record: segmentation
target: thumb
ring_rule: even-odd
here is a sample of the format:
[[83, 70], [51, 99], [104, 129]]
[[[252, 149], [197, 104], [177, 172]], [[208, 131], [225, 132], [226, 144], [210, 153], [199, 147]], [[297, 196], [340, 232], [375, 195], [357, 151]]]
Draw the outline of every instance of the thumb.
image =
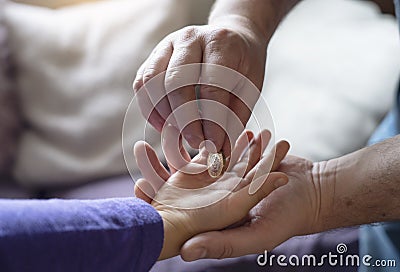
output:
[[[266, 226], [262, 224], [250, 224], [235, 228], [217, 231], [206, 232], [195, 236], [186, 242], [181, 249], [181, 256], [186, 261], [192, 261], [205, 258], [218, 259], [235, 257], [262, 252], [267, 249], [271, 248], [273, 241], [266, 233]], [[269, 174], [266, 180], [259, 190], [250, 196], [248, 191], [250, 184], [238, 191], [233, 193], [229, 202], [227, 213], [233, 218], [237, 220], [244, 217], [248, 211], [275, 189], [285, 185], [287, 182], [287, 177], [284, 173], [275, 172]]]
[[136, 181], [134, 188], [134, 193], [136, 197], [141, 199], [150, 204], [151, 204], [152, 201], [156, 194], [155, 190], [150, 183], [146, 180], [142, 178]]
[[185, 261], [192, 261], [200, 259], [220, 259], [236, 257], [263, 252], [266, 246], [263, 240], [264, 233], [261, 228], [255, 225], [251, 225], [249, 226], [244, 226], [236, 228], [219, 231], [206, 232], [193, 237], [182, 246], [180, 254]]

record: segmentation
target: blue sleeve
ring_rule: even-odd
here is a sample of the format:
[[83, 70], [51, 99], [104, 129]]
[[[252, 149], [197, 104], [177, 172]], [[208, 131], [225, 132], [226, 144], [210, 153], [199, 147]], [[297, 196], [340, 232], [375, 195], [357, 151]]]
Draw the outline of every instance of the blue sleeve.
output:
[[127, 271], [148, 271], [156, 261], [161, 251], [163, 240], [163, 226], [161, 217], [152, 206], [136, 198], [125, 198], [123, 199], [91, 200], [0, 200], [0, 271]]

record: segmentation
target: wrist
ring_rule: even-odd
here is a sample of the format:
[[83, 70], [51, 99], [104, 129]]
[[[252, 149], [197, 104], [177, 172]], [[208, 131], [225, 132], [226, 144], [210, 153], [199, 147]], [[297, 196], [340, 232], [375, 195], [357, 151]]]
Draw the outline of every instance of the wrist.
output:
[[372, 203], [377, 202], [371, 199], [372, 195], [368, 197], [370, 189], [367, 188], [368, 172], [370, 168], [367, 161], [364, 159], [365, 155], [365, 150], [361, 150], [326, 162], [321, 162], [315, 163], [320, 170], [319, 180], [320, 188], [320, 199], [321, 207], [318, 218], [317, 231], [324, 231], [336, 228], [352, 226], [370, 222], [366, 219], [370, 216], [369, 206], [374, 204], [365, 204], [368, 202]]
[[335, 220], [333, 214], [335, 198], [335, 193], [336, 181], [337, 173], [338, 159], [331, 159], [333, 160], [317, 162], [313, 163], [312, 172], [312, 176], [315, 188], [316, 199], [314, 223], [312, 227], [311, 233], [316, 233], [328, 230], [334, 228], [334, 224]]
[[265, 29], [260, 26], [252, 20], [244, 16], [236, 14], [227, 14], [229, 15], [217, 16], [210, 15], [208, 24], [214, 26], [218, 26], [233, 30], [243, 35], [248, 39], [249, 38], [258, 44], [266, 48], [272, 35], [272, 32]]
[[257, 33], [260, 33], [261, 35], [267, 43], [270, 39], [275, 31], [278, 25], [285, 16], [300, 0], [253, 0], [249, 1], [231, 0], [217, 0], [209, 19], [209, 24], [229, 22], [233, 23], [237, 22], [242, 24], [249, 25], [252, 30]]
[[164, 233], [164, 237], [163, 246], [158, 260], [162, 260], [170, 258], [179, 255], [181, 247], [185, 241], [189, 239], [192, 235], [188, 233], [185, 229], [185, 227], [181, 224], [179, 220], [170, 220], [174, 215], [168, 212], [164, 211], [158, 211], [163, 221]]

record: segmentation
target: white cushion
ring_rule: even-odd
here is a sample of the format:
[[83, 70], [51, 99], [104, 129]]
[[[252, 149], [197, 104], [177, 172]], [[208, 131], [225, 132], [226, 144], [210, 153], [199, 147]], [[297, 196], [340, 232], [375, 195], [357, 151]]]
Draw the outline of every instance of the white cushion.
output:
[[[121, 0], [119, 1], [103, 1], [64, 8], [56, 10], [13, 3], [8, 4], [5, 8], [5, 18], [11, 29], [11, 43], [16, 57], [19, 70], [18, 80], [22, 109], [29, 127], [23, 134], [14, 173], [18, 181], [31, 185], [41, 185], [80, 182], [127, 172], [122, 154], [121, 141], [123, 118], [127, 107], [132, 97], [132, 81], [138, 68], [161, 38], [186, 24], [188, 19], [180, 14], [187, 14], [185, 2], [173, 0], [160, 1], [156, 0], [139, 1]], [[144, 120], [137, 110], [137, 130], [130, 132], [132, 141], [140, 139], [143, 132]], [[147, 139], [156, 147], [159, 140], [158, 134], [154, 133]]]
[[[368, 138], [384, 115], [394, 103], [394, 95], [400, 75], [400, 47], [398, 29], [395, 19], [391, 16], [382, 15], [376, 6], [367, 1], [349, 0], [309, 0], [301, 2], [286, 19], [274, 36], [269, 48], [267, 69], [263, 93], [264, 98], [270, 106], [276, 130], [276, 139], [285, 138], [292, 144], [291, 153], [315, 160], [324, 160], [342, 155], [362, 147], [366, 144]], [[262, 118], [264, 110], [260, 103], [255, 110], [257, 118]], [[251, 122], [248, 127], [256, 128], [255, 123]]]

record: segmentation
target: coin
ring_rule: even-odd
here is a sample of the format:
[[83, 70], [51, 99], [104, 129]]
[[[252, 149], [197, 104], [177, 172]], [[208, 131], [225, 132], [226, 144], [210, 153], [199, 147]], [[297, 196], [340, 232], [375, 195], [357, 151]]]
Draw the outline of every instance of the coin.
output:
[[207, 163], [208, 171], [209, 175], [213, 178], [218, 178], [221, 174], [224, 167], [224, 158], [222, 154], [223, 153], [210, 153], [208, 156]]

